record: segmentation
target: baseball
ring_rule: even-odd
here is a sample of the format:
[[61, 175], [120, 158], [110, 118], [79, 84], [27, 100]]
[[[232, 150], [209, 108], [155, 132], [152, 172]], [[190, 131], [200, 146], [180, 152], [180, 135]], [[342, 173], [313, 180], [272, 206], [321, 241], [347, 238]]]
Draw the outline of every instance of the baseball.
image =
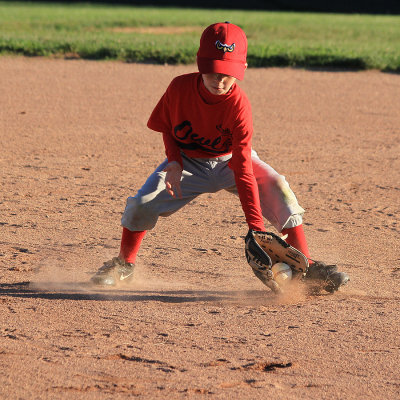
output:
[[271, 269], [273, 273], [274, 277], [274, 279], [278, 284], [283, 286], [289, 282], [291, 282], [290, 281], [292, 277], [292, 272], [291, 268], [288, 264], [281, 262], [277, 262], [279, 263], [274, 264]]

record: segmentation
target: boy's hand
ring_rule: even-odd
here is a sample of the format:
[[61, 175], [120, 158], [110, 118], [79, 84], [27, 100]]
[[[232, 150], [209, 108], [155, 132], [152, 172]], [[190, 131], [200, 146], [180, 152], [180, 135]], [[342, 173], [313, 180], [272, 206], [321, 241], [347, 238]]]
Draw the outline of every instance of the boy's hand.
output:
[[174, 199], [178, 195], [182, 199], [182, 194], [181, 189], [180, 182], [182, 174], [182, 169], [180, 164], [175, 161], [171, 161], [173, 162], [168, 163], [164, 170], [162, 170], [166, 172], [165, 182], [167, 191]]

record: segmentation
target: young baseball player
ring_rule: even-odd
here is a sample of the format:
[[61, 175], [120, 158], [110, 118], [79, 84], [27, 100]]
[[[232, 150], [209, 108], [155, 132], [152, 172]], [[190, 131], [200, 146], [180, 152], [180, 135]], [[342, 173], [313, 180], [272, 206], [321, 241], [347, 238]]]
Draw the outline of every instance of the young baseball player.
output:
[[[311, 259], [302, 225], [303, 209], [300, 205], [285, 178], [260, 159], [252, 147], [253, 124], [250, 103], [245, 93], [235, 81], [243, 79], [247, 64], [247, 38], [241, 28], [228, 22], [212, 24], [203, 31], [197, 56], [198, 72], [182, 75], [173, 79], [151, 114], [147, 124], [150, 129], [162, 133], [167, 158], [150, 176], [135, 196], [128, 198], [122, 221], [123, 230], [119, 256], [105, 263], [92, 278], [93, 284], [113, 286], [122, 281], [128, 281], [132, 278], [135, 260], [146, 231], [154, 228], [160, 216], [167, 217], [180, 209], [201, 194], [216, 192], [223, 189], [238, 195], [250, 230], [265, 231], [263, 216], [283, 235], [287, 235], [286, 242]], [[312, 261], [311, 276], [324, 279], [329, 275], [335, 282], [335, 291], [349, 280], [347, 275], [337, 271], [336, 266], [327, 266], [323, 263]]]

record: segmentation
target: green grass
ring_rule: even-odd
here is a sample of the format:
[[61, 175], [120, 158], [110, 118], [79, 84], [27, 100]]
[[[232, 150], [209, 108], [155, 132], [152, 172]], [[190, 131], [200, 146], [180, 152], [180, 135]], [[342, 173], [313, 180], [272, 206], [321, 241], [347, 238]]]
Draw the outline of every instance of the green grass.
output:
[[[273, 66], [330, 67], [365, 69], [375, 69], [400, 72], [400, 16], [323, 14], [253, 11], [109, 6], [98, 6], [83, 4], [64, 5], [60, 4], [20, 3], [0, 2], [0, 54], [18, 54], [29, 56], [77, 57], [87, 59], [114, 59], [132, 62], [144, 62], [178, 64], [194, 63], [202, 30], [211, 23], [228, 20], [241, 26], [245, 31], [249, 39], [248, 60], [250, 67]], [[137, 29], [151, 27], [150, 31], [142, 31]]]

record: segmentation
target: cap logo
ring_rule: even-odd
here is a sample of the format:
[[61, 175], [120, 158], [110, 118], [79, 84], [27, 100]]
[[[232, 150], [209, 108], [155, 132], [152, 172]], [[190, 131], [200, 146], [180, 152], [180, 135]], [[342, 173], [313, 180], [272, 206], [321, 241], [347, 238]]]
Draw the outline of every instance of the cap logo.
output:
[[224, 53], [229, 52], [233, 52], [235, 48], [235, 43], [233, 43], [230, 45], [224, 44], [217, 40], [215, 44], [217, 49], [220, 50], [222, 50]]

